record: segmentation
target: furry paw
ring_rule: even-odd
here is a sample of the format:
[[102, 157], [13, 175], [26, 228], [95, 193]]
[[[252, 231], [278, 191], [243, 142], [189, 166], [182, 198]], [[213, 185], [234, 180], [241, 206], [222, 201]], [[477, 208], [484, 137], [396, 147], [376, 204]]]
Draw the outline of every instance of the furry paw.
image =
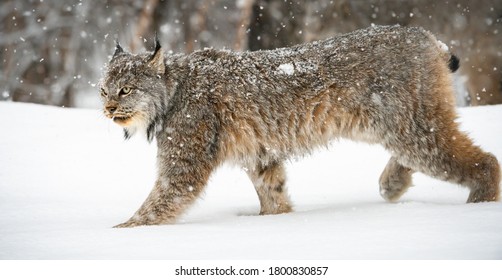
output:
[[379, 180], [380, 190], [380, 194], [386, 201], [393, 202], [399, 199], [407, 190], [411, 186], [412, 182], [412, 175], [413, 171], [411, 169], [404, 167], [397, 162], [395, 158], [391, 158], [388, 163], [381, 175]]
[[392, 180], [391, 178], [387, 178], [387, 180], [382, 180], [380, 183], [380, 194], [382, 198], [389, 202], [394, 202], [398, 200], [404, 193], [408, 188], [409, 186], [398, 180]]
[[471, 191], [467, 201], [467, 203], [490, 202], [493, 201], [499, 201], [499, 192], [498, 188], [493, 189], [487, 188], [479, 188], [481, 189], [471, 190]]
[[174, 223], [174, 219], [150, 219], [146, 218], [143, 216], [134, 216], [127, 221], [123, 223], [117, 225], [112, 228], [129, 228], [141, 226], [157, 225], [161, 225], [170, 224]]
[[283, 204], [274, 205], [274, 207], [269, 207], [267, 208], [262, 206], [260, 213], [260, 215], [272, 215], [288, 213], [293, 211], [293, 210], [289, 203], [281, 203]]
[[129, 221], [119, 224], [114, 226], [113, 228], [129, 228], [144, 225], [139, 223], [138, 222], [129, 220]]

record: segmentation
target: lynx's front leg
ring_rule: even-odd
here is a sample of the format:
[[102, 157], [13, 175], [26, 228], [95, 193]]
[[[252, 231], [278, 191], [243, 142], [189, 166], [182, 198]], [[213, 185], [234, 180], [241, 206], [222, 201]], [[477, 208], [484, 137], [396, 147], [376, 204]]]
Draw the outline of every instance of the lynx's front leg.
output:
[[153, 189], [138, 211], [126, 222], [115, 226], [116, 228], [127, 227], [131, 227], [145, 225], [151, 225], [168, 224], [173, 223], [178, 215], [197, 197], [197, 193], [191, 193], [187, 191], [183, 191], [183, 187], [170, 184], [166, 184], [170, 180], [166, 179], [158, 179]]
[[273, 161], [265, 165], [260, 163], [253, 169], [248, 171], [248, 175], [252, 181], [259, 197], [261, 208], [260, 215], [275, 214], [286, 213], [292, 210], [290, 202], [286, 191], [285, 182], [285, 172], [282, 163]]
[[153, 225], [170, 224], [174, 223], [176, 219], [187, 207], [191, 205], [198, 196], [202, 190], [207, 181], [207, 177], [202, 174], [197, 174], [181, 173], [177, 175], [166, 176], [160, 175], [161, 177], [157, 180], [153, 189], [145, 201], [140, 208], [127, 222], [120, 224], [114, 227], [132, 227], [144, 225]]
[[218, 164], [217, 156], [218, 146], [218, 132], [216, 128], [210, 121], [191, 124], [184, 124], [181, 131], [174, 130], [170, 133], [166, 133], [158, 138], [158, 178], [153, 189], [141, 207], [127, 222], [120, 224], [114, 227], [131, 227], [145, 225], [172, 224], [180, 214], [194, 202], [205, 186], [211, 173]]

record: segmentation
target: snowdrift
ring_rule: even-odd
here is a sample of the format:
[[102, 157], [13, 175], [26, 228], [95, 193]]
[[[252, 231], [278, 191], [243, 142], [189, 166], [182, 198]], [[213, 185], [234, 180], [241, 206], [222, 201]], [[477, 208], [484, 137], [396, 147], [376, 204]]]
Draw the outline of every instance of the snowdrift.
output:
[[[288, 163], [288, 188], [296, 212], [275, 216], [259, 216], [259, 201], [244, 171], [236, 167], [224, 165], [212, 176], [203, 196], [175, 225], [117, 229], [111, 227], [129, 218], [145, 199], [154, 183], [156, 146], [137, 136], [127, 142], [123, 140], [121, 129], [103, 117], [99, 110], [68, 109], [4, 102], [0, 104], [0, 259], [502, 259], [502, 202], [465, 204], [468, 194], [466, 189], [418, 174], [414, 175], [414, 186], [396, 203], [387, 203], [378, 194], [378, 178], [390, 155], [381, 147], [340, 140], [306, 158], [294, 159]], [[502, 105], [460, 109], [462, 129], [470, 134], [478, 145], [502, 159]]]

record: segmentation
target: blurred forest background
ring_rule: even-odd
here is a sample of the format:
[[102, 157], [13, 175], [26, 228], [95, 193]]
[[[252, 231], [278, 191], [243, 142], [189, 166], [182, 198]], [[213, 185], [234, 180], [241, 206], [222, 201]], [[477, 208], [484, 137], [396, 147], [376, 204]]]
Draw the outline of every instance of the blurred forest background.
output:
[[461, 59], [461, 68], [455, 76], [458, 106], [464, 106], [502, 103], [502, 0], [451, 0], [447, 1], [421, 0], [318, 0], [309, 1], [289, 0], [123, 0], [72, 0], [68, 1], [52, 0], [2, 0], [0, 6], [0, 100], [8, 100], [71, 107], [99, 107], [97, 84], [104, 66], [114, 51], [115, 40], [119, 40], [124, 47], [133, 52], [152, 49], [155, 31], [159, 34], [161, 43], [167, 51], [188, 53], [205, 47], [224, 48], [242, 51], [282, 47], [324, 38], [377, 24], [381, 25], [396, 24], [407, 26], [421, 26], [435, 33], [439, 39], [447, 44]]

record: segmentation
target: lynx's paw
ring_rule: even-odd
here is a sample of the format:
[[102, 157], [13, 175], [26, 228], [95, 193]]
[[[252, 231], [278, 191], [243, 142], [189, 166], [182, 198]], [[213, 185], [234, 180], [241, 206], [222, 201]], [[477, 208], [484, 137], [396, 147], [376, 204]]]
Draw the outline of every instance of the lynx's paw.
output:
[[283, 203], [279, 204], [274, 204], [274, 206], [266, 205], [262, 205], [261, 210], [259, 214], [262, 215], [271, 215], [282, 214], [292, 212], [292, 210], [293, 210], [288, 201], [284, 201]]
[[123, 223], [117, 225], [112, 228], [128, 228], [140, 226], [155, 225], [160, 225], [173, 224], [175, 220], [148, 219], [148, 217], [135, 216]]
[[500, 197], [500, 191], [501, 173], [500, 166], [497, 159], [491, 153], [487, 153], [483, 155], [483, 159], [479, 160], [479, 163], [476, 163], [474, 167], [471, 166], [468, 170], [468, 174], [470, 173], [472, 177], [476, 178], [477, 184], [471, 188], [470, 194], [467, 201], [469, 203], [486, 202], [495, 201], [499, 201]]
[[380, 187], [380, 194], [384, 199], [388, 201], [393, 202], [399, 199], [406, 191], [410, 187], [412, 183], [412, 176], [413, 172], [411, 169], [401, 166], [393, 156], [389, 161], [387, 165], [382, 173], [379, 181]]
[[139, 226], [142, 224], [139, 224], [133, 221], [130, 220], [128, 221], [114, 226], [113, 228], [129, 228]]

